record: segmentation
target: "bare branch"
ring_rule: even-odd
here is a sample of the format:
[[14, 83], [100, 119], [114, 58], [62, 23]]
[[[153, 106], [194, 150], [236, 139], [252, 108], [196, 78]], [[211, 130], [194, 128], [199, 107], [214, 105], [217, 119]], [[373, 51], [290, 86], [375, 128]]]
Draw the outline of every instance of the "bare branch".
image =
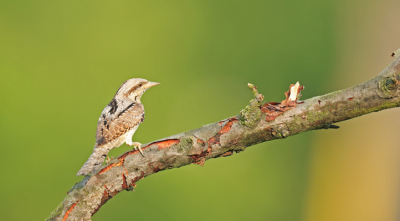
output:
[[[176, 168], [193, 163], [203, 165], [206, 160], [213, 158], [229, 156], [244, 150], [249, 146], [259, 143], [280, 138], [284, 138], [308, 131], [319, 129], [335, 128], [334, 123], [350, 119], [373, 112], [400, 106], [399, 90], [400, 78], [400, 58], [396, 58], [388, 67], [374, 79], [350, 88], [334, 92], [329, 94], [308, 99], [304, 101], [297, 101], [303, 88], [299, 84], [291, 85], [289, 91], [285, 93], [286, 99], [281, 102], [270, 102], [262, 104], [263, 97], [252, 84], [248, 84], [249, 88], [253, 91], [255, 98], [236, 116], [189, 131], [146, 144], [143, 148], [146, 157], [142, 157], [137, 150], [126, 152], [106, 165], [96, 174], [85, 178], [73, 187], [58, 207], [53, 211], [48, 220], [91, 220], [91, 216], [99, 210], [101, 206], [114, 196], [123, 190], [133, 190], [139, 180], [162, 170]], [[396, 51], [394, 56], [398, 57]]]

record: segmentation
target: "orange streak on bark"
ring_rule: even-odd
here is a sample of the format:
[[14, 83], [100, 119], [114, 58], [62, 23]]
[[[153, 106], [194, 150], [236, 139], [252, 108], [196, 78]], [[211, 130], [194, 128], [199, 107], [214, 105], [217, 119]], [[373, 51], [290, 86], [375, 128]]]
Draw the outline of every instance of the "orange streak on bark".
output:
[[162, 141], [154, 143], [151, 144], [156, 144], [158, 146], [158, 150], [159, 150], [170, 147], [171, 146], [180, 142], [180, 139], [169, 139], [167, 140]]
[[[119, 158], [124, 158], [128, 155], [131, 155], [139, 153], [139, 150], [132, 150], [134, 151], [130, 151], [126, 153], [122, 156]], [[143, 150], [151, 146], [153, 144], [150, 144], [144, 147], [141, 147], [142, 151]]]
[[[192, 159], [193, 163], [193, 164], [197, 164], [201, 166], [203, 166], [207, 155], [211, 154], [212, 152], [211, 144], [220, 144], [220, 137], [224, 134], [230, 131], [232, 126], [234, 122], [238, 121], [237, 117], [233, 117], [227, 120], [228, 121], [224, 126], [217, 134], [212, 137], [208, 139], [208, 146], [207, 150], [203, 151], [199, 154], [190, 155], [189, 157]], [[197, 139], [197, 142], [202, 144], [203, 145], [204, 145], [204, 141]], [[225, 122], [221, 120], [220, 125], [221, 127], [222, 125], [221, 121], [222, 122]]]
[[237, 117], [232, 117], [234, 118], [230, 118], [229, 120], [224, 126], [218, 133], [219, 134], [223, 134], [229, 132], [234, 122], [238, 121]]
[[218, 142], [216, 137], [211, 137], [208, 141], [209, 144], [214, 144], [219, 143], [219, 139]]
[[[139, 153], [139, 151], [138, 150], [134, 150], [129, 152], [128, 152], [118, 158], [119, 162], [117, 163], [113, 163], [102, 169], [98, 174], [101, 174], [107, 171], [116, 166], [120, 166], [123, 165], [125, 157], [129, 155], [131, 155]], [[167, 140], [154, 143], [152, 143], [146, 146], [141, 148], [143, 150], [149, 147], [154, 144], [158, 145], [159, 149], [158, 147], [159, 150], [165, 148], [166, 148], [174, 144], [179, 143], [180, 139], [171, 139]], [[128, 174], [127, 170], [124, 168], [126, 172], [126, 174]]]
[[126, 183], [126, 178], [124, 174], [122, 174], [123, 181], [122, 188], [123, 190], [124, 188], [124, 190], [129, 188], [127, 182]]
[[101, 174], [111, 169], [112, 167], [119, 166], [123, 165], [124, 159], [126, 156], [124, 155], [122, 156], [119, 158], [118, 157], [119, 162], [117, 163], [113, 163], [109, 165], [101, 170], [100, 171], [98, 174]]
[[128, 175], [128, 173], [127, 169], [123, 166], [124, 169], [126, 174]]
[[203, 147], [205, 145], [205, 141], [201, 140], [202, 139], [197, 138], [197, 143], [201, 144]]
[[69, 215], [72, 210], [76, 205], [78, 203], [74, 203], [71, 207], [65, 214], [63, 220], [64, 221], [68, 218]]

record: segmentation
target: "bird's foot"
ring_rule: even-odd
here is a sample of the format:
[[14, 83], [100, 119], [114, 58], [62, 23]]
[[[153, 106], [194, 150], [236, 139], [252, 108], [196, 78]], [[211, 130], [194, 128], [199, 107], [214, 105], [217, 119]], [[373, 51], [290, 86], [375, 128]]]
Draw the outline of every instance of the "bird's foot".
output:
[[138, 142], [134, 142], [133, 141], [132, 146], [134, 146], [135, 149], [139, 150], [139, 151], [143, 157], [144, 155], [141, 148], [142, 144]]
[[114, 156], [111, 156], [111, 159], [107, 154], [107, 158], [106, 163], [107, 164], [112, 160], [114, 159]]

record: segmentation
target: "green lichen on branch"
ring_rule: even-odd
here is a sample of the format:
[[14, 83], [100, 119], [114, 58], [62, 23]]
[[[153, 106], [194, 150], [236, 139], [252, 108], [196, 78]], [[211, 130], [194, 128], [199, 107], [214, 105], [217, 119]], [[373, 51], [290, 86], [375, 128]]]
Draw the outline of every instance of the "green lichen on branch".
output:
[[178, 146], [178, 152], [181, 152], [185, 150], [186, 149], [187, 149], [191, 148], [193, 144], [193, 140], [189, 137], [185, 138], [181, 138], [180, 142]]
[[396, 96], [399, 81], [398, 81], [396, 76], [389, 76], [391, 77], [386, 77], [381, 79], [379, 82], [379, 84], [378, 95], [383, 98], [390, 98]]
[[64, 206], [62, 202], [61, 202], [54, 211], [52, 211], [50, 215], [47, 219], [48, 220], [56, 220], [56, 218], [58, 218], [61, 214], [63, 212], [63, 208]]
[[248, 105], [241, 111], [239, 116], [240, 122], [241, 124], [251, 128], [256, 126], [260, 121], [261, 117], [261, 112], [260, 107], [264, 98], [263, 95], [258, 93], [257, 88], [257, 87], [252, 84], [248, 83], [248, 86], [251, 91], [252, 89], [253, 95], [254, 93], [255, 98], [250, 101], [249, 105]]
[[350, 116], [348, 116], [348, 118], [352, 118], [367, 114], [369, 113], [376, 112], [383, 110], [400, 106], [400, 102], [398, 101], [392, 102], [394, 101], [386, 101], [377, 106], [369, 107], [371, 108], [366, 107], [356, 108], [352, 111]]

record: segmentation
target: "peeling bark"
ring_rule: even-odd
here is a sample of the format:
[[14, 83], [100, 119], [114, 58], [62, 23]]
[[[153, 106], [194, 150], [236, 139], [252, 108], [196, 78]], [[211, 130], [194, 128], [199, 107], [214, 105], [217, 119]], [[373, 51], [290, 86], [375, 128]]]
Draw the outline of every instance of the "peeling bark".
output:
[[166, 169], [176, 168], [193, 163], [203, 165], [206, 160], [213, 158], [230, 156], [235, 152], [243, 151], [249, 146], [271, 140], [284, 138], [315, 129], [333, 128], [330, 124], [350, 119], [373, 112], [400, 106], [399, 90], [400, 78], [400, 64], [397, 50], [393, 55], [397, 58], [381, 73], [374, 79], [350, 88], [334, 92], [329, 94], [308, 99], [304, 101], [296, 101], [302, 88], [298, 85], [286, 94], [286, 99], [281, 102], [270, 102], [262, 104], [263, 97], [254, 85], [248, 85], [253, 92], [255, 97], [246, 108], [241, 111], [239, 115], [189, 131], [143, 145], [142, 149], [147, 157], [142, 157], [137, 150], [126, 152], [106, 165], [96, 174], [86, 177], [72, 188], [62, 202], [51, 214], [48, 220], [91, 220], [91, 216], [99, 210], [104, 203], [123, 190], [133, 190], [139, 180], [150, 175]]

